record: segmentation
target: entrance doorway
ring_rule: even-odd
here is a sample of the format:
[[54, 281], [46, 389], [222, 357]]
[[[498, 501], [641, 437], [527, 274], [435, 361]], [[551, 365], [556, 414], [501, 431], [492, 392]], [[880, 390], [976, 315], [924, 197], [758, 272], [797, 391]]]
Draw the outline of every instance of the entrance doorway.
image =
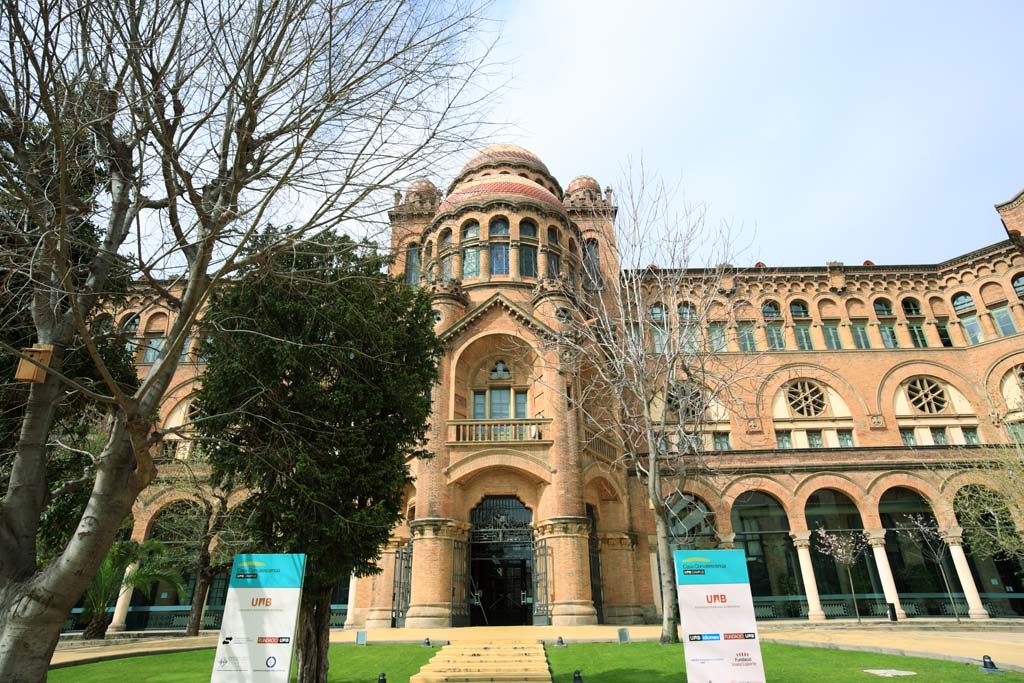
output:
[[471, 513], [472, 528], [469, 554], [470, 572], [469, 599], [471, 625], [527, 625], [533, 623], [534, 605], [534, 555], [531, 511], [515, 496], [487, 496]]

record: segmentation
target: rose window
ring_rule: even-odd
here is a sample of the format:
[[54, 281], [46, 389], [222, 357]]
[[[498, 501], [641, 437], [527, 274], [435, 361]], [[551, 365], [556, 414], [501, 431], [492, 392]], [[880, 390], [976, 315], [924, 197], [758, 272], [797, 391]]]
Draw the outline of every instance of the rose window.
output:
[[824, 393], [818, 385], [808, 381], [796, 381], [790, 385], [786, 392], [787, 400], [792, 410], [797, 414], [804, 417], [818, 417], [824, 412], [826, 403]]
[[920, 412], [928, 414], [934, 414], [942, 412], [946, 408], [948, 401], [944, 389], [935, 381], [928, 378], [914, 378], [907, 386], [908, 397], [914, 408]]

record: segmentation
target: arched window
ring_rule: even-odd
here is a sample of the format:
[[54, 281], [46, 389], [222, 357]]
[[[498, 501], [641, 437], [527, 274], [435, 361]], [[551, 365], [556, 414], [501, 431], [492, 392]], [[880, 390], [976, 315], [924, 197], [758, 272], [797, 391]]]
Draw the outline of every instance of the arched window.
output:
[[824, 391], [816, 383], [806, 380], [798, 380], [791, 383], [786, 390], [786, 399], [792, 411], [802, 417], [820, 417], [826, 410], [826, 399]]
[[509, 223], [507, 219], [503, 218], [496, 218], [491, 221], [489, 229], [489, 237], [500, 236], [509, 236]]
[[596, 239], [591, 238], [586, 240], [584, 244], [584, 256], [585, 288], [592, 291], [601, 289], [603, 284], [600, 265], [600, 253], [599, 244]]
[[790, 312], [792, 317], [797, 319], [810, 317], [809, 310], [807, 303], [801, 300], [795, 300], [790, 303]]
[[904, 314], [908, 317], [917, 317], [922, 315], [922, 311], [920, 303], [918, 300], [912, 297], [907, 297], [902, 300], [901, 304]]
[[[751, 590], [755, 598], [765, 598], [766, 602], [754, 602], [757, 618], [795, 618], [801, 616], [800, 606], [804, 593], [797, 551], [791, 537], [787, 514], [779, 502], [774, 498], [760, 491], [746, 491], [738, 496], [732, 506], [732, 527], [736, 535], [734, 541], [736, 548], [744, 551]], [[773, 598], [790, 598], [782, 601], [770, 600]]]
[[681, 349], [686, 353], [694, 354], [698, 352], [700, 348], [700, 338], [698, 322], [698, 312], [696, 308], [692, 303], [684, 302], [678, 306], [679, 328], [681, 344]]
[[952, 301], [953, 309], [957, 314], [973, 310], [975, 307], [973, 300], [970, 294], [962, 292], [953, 296]]
[[405, 269], [405, 282], [411, 285], [417, 285], [419, 281], [420, 263], [420, 249], [418, 244], [412, 243], [407, 247]]
[[560, 243], [560, 237], [559, 230], [555, 227], [548, 227], [547, 234], [547, 241], [549, 245], [558, 246]]
[[520, 239], [537, 239], [537, 225], [532, 220], [524, 219], [519, 223], [519, 233]]
[[704, 501], [697, 497], [687, 494], [675, 494], [668, 503], [669, 515], [669, 530], [670, 542], [674, 549], [711, 549], [717, 547], [718, 539], [714, 526], [713, 515]]
[[648, 311], [650, 322], [653, 350], [656, 354], [664, 352], [668, 338], [668, 332], [667, 328], [668, 316], [665, 307], [660, 303], [656, 303], [649, 306]]
[[777, 302], [770, 300], [764, 302], [762, 306], [762, 314], [765, 319], [776, 319], [781, 317], [780, 307]]
[[522, 241], [519, 247], [519, 260], [520, 276], [524, 278], [537, 278], [537, 260], [538, 248], [536, 244], [537, 234], [537, 225], [532, 221], [528, 219], [524, 219], [519, 224], [519, 234]]
[[147, 321], [145, 328], [144, 350], [143, 357], [141, 362], [145, 364], [155, 363], [159, 358], [166, 340], [167, 322], [167, 316], [161, 313], [151, 315]]
[[927, 414], [935, 414], [943, 412], [948, 404], [946, 393], [940, 383], [929, 377], [919, 377], [911, 380], [906, 386], [908, 399], [911, 405], [919, 412]]
[[133, 313], [126, 316], [122, 321], [120, 325], [121, 333], [127, 336], [136, 336], [138, 332], [140, 324], [140, 318], [137, 313]]
[[476, 221], [472, 221], [463, 226], [461, 238], [464, 241], [478, 239], [480, 230], [479, 225]]
[[1024, 273], [1021, 273], [1013, 277], [1011, 284], [1016, 294], [1020, 297], [1024, 298]]
[[873, 302], [873, 306], [876, 316], [883, 317], [891, 317], [893, 313], [891, 302], [887, 299], [883, 298], [879, 298]]
[[450, 248], [452, 243], [452, 234], [451, 230], [445, 230], [441, 235], [439, 239], [439, 252], [444, 250]]

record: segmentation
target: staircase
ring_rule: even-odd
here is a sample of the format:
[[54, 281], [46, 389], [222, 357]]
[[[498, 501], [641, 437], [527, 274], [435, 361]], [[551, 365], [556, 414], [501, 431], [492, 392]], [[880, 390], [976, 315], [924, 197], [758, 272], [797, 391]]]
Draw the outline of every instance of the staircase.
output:
[[457, 642], [443, 647], [419, 672], [410, 679], [410, 683], [456, 683], [489, 682], [518, 683], [539, 682], [551, 683], [551, 677], [543, 645], [537, 642], [521, 641], [488, 641], [484, 642]]

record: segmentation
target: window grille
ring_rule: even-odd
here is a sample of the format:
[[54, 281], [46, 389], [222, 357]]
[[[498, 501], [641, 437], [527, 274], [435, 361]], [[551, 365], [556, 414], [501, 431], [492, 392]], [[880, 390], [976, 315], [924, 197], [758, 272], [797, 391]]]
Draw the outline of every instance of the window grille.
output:
[[797, 414], [804, 417], [817, 417], [824, 413], [826, 405], [825, 395], [821, 388], [813, 382], [799, 380], [789, 385], [786, 394], [787, 400], [791, 409]]
[[936, 414], [944, 411], [947, 406], [948, 402], [944, 389], [936, 382], [929, 378], [919, 377], [910, 381], [907, 386], [907, 392], [910, 403], [918, 411], [927, 414]]

